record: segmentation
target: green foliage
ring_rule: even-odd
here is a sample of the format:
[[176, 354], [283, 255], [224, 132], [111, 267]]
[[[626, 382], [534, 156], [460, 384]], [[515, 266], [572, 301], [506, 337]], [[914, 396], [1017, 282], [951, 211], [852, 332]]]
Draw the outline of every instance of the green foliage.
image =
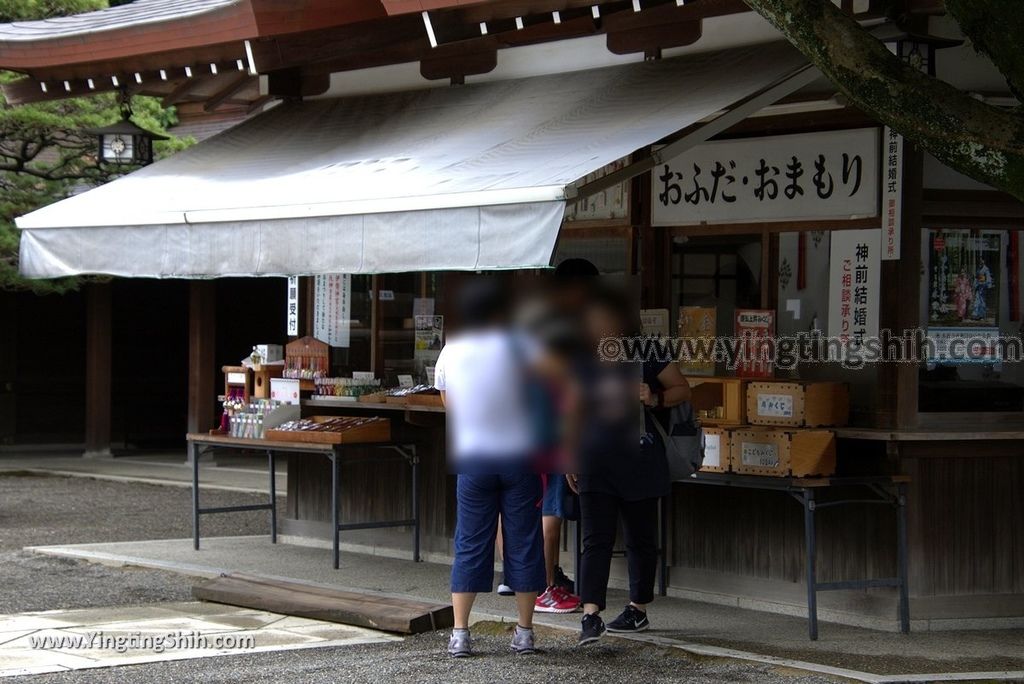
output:
[[104, 8], [108, 4], [103, 0], [0, 0], [0, 22], [8, 22], [50, 18], [54, 17], [87, 12]]
[[[81, 279], [30, 280], [20, 277], [17, 267], [20, 233], [13, 223], [16, 217], [122, 175], [132, 168], [96, 164], [97, 142], [94, 136], [84, 134], [82, 130], [116, 122], [121, 117], [116, 94], [104, 94], [91, 97], [59, 100], [13, 107], [0, 96], [0, 289], [26, 289], [39, 293], [62, 292], [79, 287]], [[0, 0], [0, 21], [43, 18], [93, 10], [106, 6], [104, 0]], [[131, 102], [134, 122], [151, 131], [164, 133], [177, 122], [175, 109], [162, 107], [158, 98], [134, 97]], [[155, 155], [160, 158], [182, 149], [195, 141], [173, 138], [155, 143]], [[0, 71], [0, 83], [22, 78], [17, 74]]]

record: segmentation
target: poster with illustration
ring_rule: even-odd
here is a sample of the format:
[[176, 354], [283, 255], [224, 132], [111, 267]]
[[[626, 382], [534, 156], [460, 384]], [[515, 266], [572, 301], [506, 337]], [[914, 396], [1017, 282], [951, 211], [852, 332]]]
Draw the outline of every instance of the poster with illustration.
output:
[[929, 232], [928, 289], [928, 326], [959, 327], [998, 327], [1001, 251], [1001, 233], [993, 231], [967, 230], [937, 230]]

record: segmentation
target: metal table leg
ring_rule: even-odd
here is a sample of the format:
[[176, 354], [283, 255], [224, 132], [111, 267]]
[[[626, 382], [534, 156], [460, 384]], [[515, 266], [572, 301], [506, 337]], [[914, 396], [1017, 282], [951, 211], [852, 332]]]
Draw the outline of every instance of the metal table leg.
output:
[[896, 500], [898, 535], [897, 543], [898, 559], [898, 607], [900, 627], [900, 631], [905, 634], [909, 633], [910, 626], [908, 580], [908, 568], [906, 492], [906, 484], [900, 482], [897, 486], [897, 502]]
[[338, 569], [340, 565], [339, 542], [339, 483], [340, 457], [339, 448], [335, 447], [330, 456], [332, 467], [331, 484], [331, 504], [332, 538], [333, 568]]
[[200, 534], [199, 529], [199, 446], [193, 442], [189, 443], [190, 456], [192, 463], [192, 518], [193, 546], [194, 550], [198, 550]]
[[415, 445], [410, 445], [409, 447], [411, 454], [411, 485], [412, 489], [411, 496], [411, 501], [414, 524], [414, 538], [413, 559], [415, 563], [421, 560], [420, 550], [421, 536], [419, 496], [419, 462]]
[[269, 485], [271, 520], [271, 542], [277, 544], [277, 520], [276, 497], [276, 487], [275, 456], [273, 450], [268, 450]]
[[804, 511], [805, 535], [806, 547], [806, 571], [809, 639], [817, 641], [818, 635], [817, 607], [816, 596], [817, 589], [816, 572], [816, 548], [815, 507], [814, 492], [810, 489], [801, 490]]

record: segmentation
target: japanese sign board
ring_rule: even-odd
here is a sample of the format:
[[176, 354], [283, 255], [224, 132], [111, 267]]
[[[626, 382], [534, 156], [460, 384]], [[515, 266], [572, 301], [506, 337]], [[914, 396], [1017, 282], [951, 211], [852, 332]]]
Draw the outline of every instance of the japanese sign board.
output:
[[778, 446], [772, 443], [743, 442], [741, 446], [741, 460], [742, 464], [748, 466], [777, 468], [780, 464], [780, 460]]
[[869, 128], [706, 143], [658, 165], [652, 171], [652, 224], [657, 226], [754, 221], [776, 221], [801, 219], [877, 217], [879, 209], [879, 129]]
[[290, 276], [287, 280], [287, 299], [286, 310], [287, 336], [299, 336], [299, 278], [296, 276]]
[[794, 414], [793, 395], [771, 394], [767, 394], [757, 393], [757, 412], [759, 416], [788, 418], [792, 418]]
[[858, 348], [865, 338], [878, 336], [878, 321], [880, 278], [881, 229], [877, 229], [833, 231], [831, 237], [829, 289], [829, 336]]
[[315, 276], [314, 289], [314, 337], [326, 342], [330, 347], [350, 347], [351, 305], [351, 275], [346, 274]]
[[886, 126], [883, 130], [883, 147], [882, 200], [883, 242], [881, 260], [899, 260], [900, 254], [902, 199], [903, 136]]
[[642, 309], [640, 313], [641, 317], [641, 322], [642, 334], [646, 336], [660, 337], [664, 338], [669, 336], [669, 313], [668, 309]]
[[744, 378], [770, 378], [773, 374], [772, 358], [769, 352], [773, 349], [773, 338], [775, 334], [775, 314], [774, 310], [750, 309], [737, 309], [735, 313], [735, 336], [742, 340], [741, 360], [736, 369], [736, 376]]

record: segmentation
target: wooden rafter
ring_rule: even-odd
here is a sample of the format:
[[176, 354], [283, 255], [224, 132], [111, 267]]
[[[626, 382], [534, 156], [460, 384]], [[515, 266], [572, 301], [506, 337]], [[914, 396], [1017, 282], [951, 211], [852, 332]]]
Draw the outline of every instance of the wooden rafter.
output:
[[[163, 86], [178, 80], [184, 72], [184, 65], [170, 65], [166, 68], [134, 72], [106, 74], [98, 73], [92, 79], [92, 88], [86, 78], [69, 79], [65, 80], [57, 79], [39, 79], [30, 77], [3, 84], [3, 93], [9, 104], [17, 105], [91, 95], [126, 88], [129, 92], [162, 95], [167, 91], [162, 87], [153, 88], [158, 84]], [[238, 72], [238, 60], [213, 62], [219, 75]], [[213, 73], [209, 64], [190, 65], [194, 75], [190, 81]]]
[[207, 75], [201, 75], [185, 79], [171, 90], [168, 94], [163, 97], [161, 103], [163, 107], [171, 106], [186, 99], [190, 92], [202, 83], [206, 81], [211, 77]]
[[221, 89], [211, 95], [204, 103], [203, 109], [208, 112], [212, 111], [216, 109], [234, 95], [255, 81], [255, 77], [249, 75], [243, 72], [237, 76]]

